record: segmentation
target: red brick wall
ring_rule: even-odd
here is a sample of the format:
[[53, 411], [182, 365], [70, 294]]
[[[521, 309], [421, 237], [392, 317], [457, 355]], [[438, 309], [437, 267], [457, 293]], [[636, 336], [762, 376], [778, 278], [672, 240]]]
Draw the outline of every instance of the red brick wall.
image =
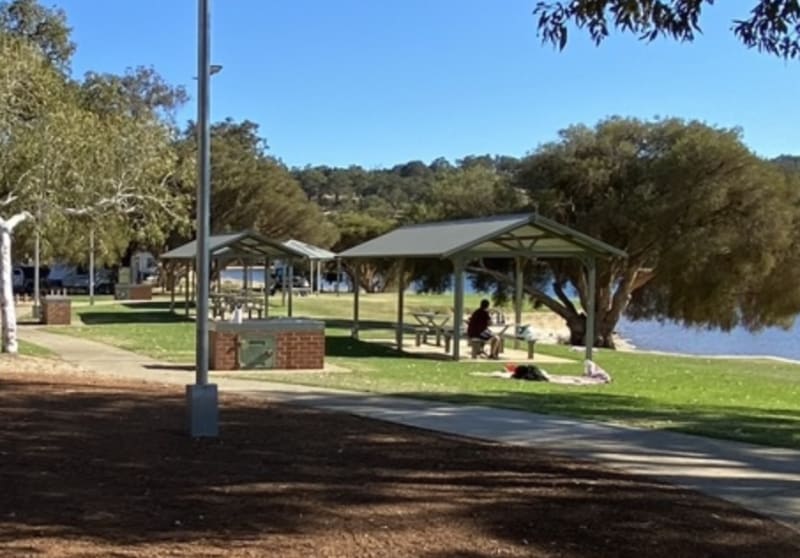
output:
[[322, 369], [324, 365], [324, 352], [325, 348], [324, 335], [322, 331], [315, 332], [309, 331], [300, 331], [296, 332], [286, 332], [280, 333], [276, 336], [277, 346], [277, 352], [275, 365], [276, 369]]
[[213, 370], [238, 370], [238, 336], [234, 333], [211, 331], [209, 333], [209, 368]]
[[48, 301], [45, 297], [42, 308], [42, 323], [49, 325], [71, 325], [71, 300], [52, 300]]
[[[322, 369], [324, 364], [325, 341], [323, 331], [317, 332], [282, 332], [276, 334], [277, 353], [275, 357], [275, 369]], [[209, 367], [213, 370], [238, 370], [238, 336], [234, 333], [211, 331], [209, 346], [210, 360]]]
[[152, 300], [152, 285], [131, 285], [129, 289], [129, 300]]

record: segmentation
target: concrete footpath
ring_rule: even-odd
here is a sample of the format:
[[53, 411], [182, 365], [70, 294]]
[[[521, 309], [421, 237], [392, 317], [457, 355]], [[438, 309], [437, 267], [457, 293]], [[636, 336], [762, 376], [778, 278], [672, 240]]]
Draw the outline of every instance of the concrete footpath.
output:
[[[650, 477], [719, 497], [778, 520], [800, 531], [800, 451], [759, 446], [667, 432], [622, 427], [555, 416], [473, 406], [463, 406], [404, 398], [388, 397], [320, 388], [231, 378], [222, 373], [214, 373], [211, 379], [224, 391], [362, 416], [451, 434], [550, 450], [582, 459], [593, 460], [609, 468]], [[96, 342], [46, 332], [34, 327], [20, 327], [20, 338], [52, 350], [68, 362], [109, 377], [182, 385], [194, 382], [194, 371], [183, 367], [161, 363], [156, 360]]]

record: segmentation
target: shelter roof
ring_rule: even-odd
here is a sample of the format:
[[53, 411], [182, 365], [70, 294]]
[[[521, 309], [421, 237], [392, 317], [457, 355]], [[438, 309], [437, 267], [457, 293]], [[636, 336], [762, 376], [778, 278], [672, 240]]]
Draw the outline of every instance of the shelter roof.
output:
[[[226, 259], [245, 258], [243, 259], [283, 258], [290, 257], [299, 258], [306, 257], [304, 253], [279, 241], [273, 240], [253, 231], [243, 231], [235, 234], [213, 235], [209, 237], [209, 247], [212, 259], [222, 258]], [[161, 255], [160, 260], [192, 260], [196, 258], [197, 248], [195, 240], [178, 247]]]
[[512, 257], [516, 256], [539, 257], [574, 257], [584, 255], [604, 257], [628, 257], [625, 252], [606, 243], [534, 213], [496, 216], [474, 219], [428, 223], [401, 227], [340, 253], [339, 258], [383, 258], [394, 257], [417, 258], [451, 258], [461, 255], [468, 257]]
[[337, 257], [336, 253], [295, 239], [289, 239], [283, 244], [295, 250], [303, 253], [308, 258], [312, 260], [331, 260]]

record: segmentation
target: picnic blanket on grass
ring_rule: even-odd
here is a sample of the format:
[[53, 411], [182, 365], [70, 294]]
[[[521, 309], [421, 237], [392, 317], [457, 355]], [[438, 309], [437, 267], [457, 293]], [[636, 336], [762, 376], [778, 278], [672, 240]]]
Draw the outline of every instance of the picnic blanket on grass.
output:
[[510, 379], [534, 381], [541, 381], [563, 385], [594, 385], [610, 383], [612, 380], [610, 374], [604, 370], [591, 360], [585, 360], [584, 375], [576, 376], [550, 374], [535, 365], [516, 365], [512, 363], [506, 365], [505, 371], [482, 372], [473, 372], [472, 375]]

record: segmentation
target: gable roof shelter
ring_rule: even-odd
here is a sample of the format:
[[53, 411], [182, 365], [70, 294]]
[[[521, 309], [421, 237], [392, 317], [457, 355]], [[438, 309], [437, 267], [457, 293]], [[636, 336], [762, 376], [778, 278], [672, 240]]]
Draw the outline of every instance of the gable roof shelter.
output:
[[[459, 360], [460, 320], [464, 313], [464, 267], [470, 261], [481, 258], [514, 258], [516, 262], [515, 291], [515, 316], [517, 325], [521, 320], [523, 282], [522, 265], [525, 259], [540, 258], [575, 258], [580, 260], [586, 268], [589, 287], [586, 340], [595, 339], [595, 308], [596, 258], [626, 258], [627, 254], [622, 250], [535, 213], [526, 213], [464, 220], [428, 223], [399, 228], [340, 253], [339, 257], [345, 259], [393, 258], [401, 260], [399, 273], [402, 279], [402, 260], [417, 258], [434, 258], [452, 260], [454, 270], [456, 323], [453, 331], [454, 359]], [[398, 350], [402, 349], [403, 313], [403, 292], [405, 288], [401, 281], [399, 289], [397, 340]], [[354, 302], [354, 335], [358, 335], [358, 289], [356, 286]], [[593, 343], [586, 342], [586, 358], [591, 360]]]
[[[283, 257], [296, 259], [305, 257], [305, 253], [285, 243], [271, 239], [254, 231], [243, 231], [238, 233], [215, 235], [209, 237], [209, 248], [212, 260], [217, 259], [229, 260], [234, 259], [244, 260], [261, 261], [265, 258]], [[196, 241], [191, 241], [159, 256], [163, 260], [181, 260], [186, 261], [195, 259], [197, 250]]]
[[[269, 275], [269, 261], [274, 258], [289, 260], [289, 285], [293, 272], [293, 261], [305, 257], [304, 252], [280, 242], [253, 231], [242, 231], [237, 233], [214, 235], [209, 237], [208, 241], [210, 260], [220, 271], [231, 261], [240, 260], [245, 266], [245, 289], [247, 289], [247, 268], [254, 264], [263, 264], [265, 281], [264, 290], [264, 299], [265, 311], [268, 307], [269, 288], [267, 282]], [[189, 309], [189, 272], [193, 267], [196, 260], [197, 244], [195, 240], [160, 255], [161, 260], [181, 263], [187, 267], [187, 283], [185, 309], [187, 316]], [[287, 314], [292, 317], [292, 288], [288, 293], [288, 301]], [[175, 282], [173, 276], [171, 292], [171, 308], [174, 309], [175, 291]]]
[[[316, 292], [321, 293], [322, 263], [328, 261], [335, 260], [337, 257], [336, 253], [295, 239], [291, 239], [284, 242], [284, 245], [298, 251], [304, 253], [309, 262], [312, 288], [316, 287]], [[314, 279], [316, 272], [316, 282]]]

